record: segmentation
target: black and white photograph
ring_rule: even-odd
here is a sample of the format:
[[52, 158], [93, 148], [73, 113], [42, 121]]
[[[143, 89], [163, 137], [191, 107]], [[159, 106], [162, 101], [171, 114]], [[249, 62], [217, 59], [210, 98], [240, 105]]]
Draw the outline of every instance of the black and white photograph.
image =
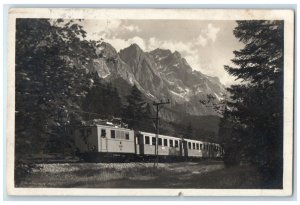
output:
[[59, 10], [51, 9], [13, 9], [10, 14], [10, 63], [8, 116], [10, 128], [8, 132], [7, 143], [9, 168], [7, 181], [11, 182], [11, 193], [15, 194], [32, 195], [56, 188], [67, 190], [64, 194], [73, 195], [72, 188], [83, 190], [79, 195], [84, 195], [90, 190], [101, 190], [94, 195], [117, 193], [108, 190], [116, 189], [136, 195], [150, 195], [152, 190], [159, 190], [155, 194], [164, 195], [181, 193], [195, 195], [290, 195], [292, 191], [293, 125], [293, 43], [294, 34], [293, 11], [272, 10], [250, 11], [169, 9], [164, 10], [88, 9]]

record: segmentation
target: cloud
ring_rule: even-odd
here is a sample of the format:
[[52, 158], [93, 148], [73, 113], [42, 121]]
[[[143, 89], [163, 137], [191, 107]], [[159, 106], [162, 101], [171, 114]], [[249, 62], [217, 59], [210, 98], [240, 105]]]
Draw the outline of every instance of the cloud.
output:
[[146, 48], [146, 44], [144, 40], [140, 37], [138, 36], [136, 36], [130, 39], [128, 39], [129, 44], [131, 44], [135, 43], [139, 45], [142, 50], [147, 50]]
[[200, 46], [205, 47], [209, 44], [207, 43], [213, 43], [215, 42], [217, 38], [217, 34], [218, 34], [220, 30], [221, 29], [212, 25], [214, 24], [208, 24], [206, 28], [203, 30], [201, 32], [195, 41], [196, 43], [196, 45], [200, 45]]
[[118, 51], [129, 46], [130, 45], [129, 42], [123, 39], [115, 38], [111, 39], [105, 39], [104, 41], [111, 44], [114, 48]]
[[117, 30], [121, 24], [121, 20], [86, 20], [81, 23], [84, 29], [87, 33], [87, 38], [90, 39], [94, 40], [98, 40], [101, 38], [105, 38], [114, 36]]
[[172, 52], [177, 51], [179, 51], [181, 54], [186, 55], [184, 54], [194, 55], [198, 52], [193, 48], [194, 46], [191, 42], [187, 43], [185, 43], [181, 41], [162, 41], [156, 38], [152, 37], [148, 40], [146, 50], [149, 51], [156, 49], [156, 48], [167, 49], [171, 50]]
[[219, 34], [220, 28], [216, 27], [215, 28], [212, 24], [208, 24], [207, 28], [205, 32], [206, 36], [211, 40], [213, 41], [211, 42], [215, 42], [215, 41], [217, 37], [218, 32]]
[[122, 28], [123, 26], [124, 30], [126, 30], [130, 32], [138, 32], [142, 30], [137, 26], [135, 25], [123, 25]]
[[121, 22], [121, 20], [107, 20], [106, 23], [107, 21], [107, 26], [109, 30], [115, 30], [120, 26]]
[[127, 47], [134, 43], [138, 44], [141, 48], [141, 49], [146, 50], [146, 44], [144, 40], [141, 37], [137, 36], [132, 37], [134, 38], [130, 38], [126, 40], [125, 39], [115, 38], [108, 38], [103, 40], [108, 43], [109, 43], [118, 51]]
[[87, 33], [87, 39], [95, 40], [99, 40], [101, 38], [106, 39], [110, 39], [117, 38], [118, 34], [123, 32], [132, 33], [141, 31], [141, 29], [136, 25], [128, 24], [124, 24], [124, 21], [120, 20], [85, 20], [83, 21], [78, 23], [82, 25], [84, 29]]
[[196, 42], [197, 45], [202, 45], [200, 46], [205, 47], [207, 45], [208, 41], [208, 39], [207, 39], [203, 36], [200, 34], [197, 39]]
[[202, 71], [202, 68], [200, 60], [199, 55], [187, 55], [189, 56], [185, 56], [185, 58], [190, 66], [195, 70]]

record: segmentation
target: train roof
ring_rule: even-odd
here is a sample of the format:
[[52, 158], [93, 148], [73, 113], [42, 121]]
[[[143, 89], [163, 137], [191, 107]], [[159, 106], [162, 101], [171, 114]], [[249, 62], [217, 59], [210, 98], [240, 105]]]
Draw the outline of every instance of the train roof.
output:
[[[177, 139], [181, 139], [179, 137], [175, 137], [166, 135], [159, 134], [160, 137], [168, 138]], [[142, 131], [139, 132], [142, 134], [153, 135], [157, 135], [155, 133], [151, 133]]]
[[203, 143], [207, 144], [216, 145], [220, 145], [218, 143], [214, 143], [210, 142], [197, 140], [184, 138], [186, 141], [190, 142], [194, 142], [199, 143], [199, 142], [203, 144]]
[[117, 129], [129, 131], [133, 131], [133, 130], [126, 128], [116, 126], [110, 125], [106, 125], [98, 124], [96, 125], [88, 125], [80, 126], [77, 128], [90, 127], [102, 127], [106, 128]]
[[[204, 141], [197, 140], [185, 138], [183, 137], [184, 140], [190, 142], [201, 143], [218, 145], [217, 143], [206, 142]], [[159, 134], [160, 137], [168, 138], [177, 139], [181, 139], [180, 137], [176, 137], [165, 135]], [[141, 134], [153, 135], [157, 135], [154, 133], [152, 133], [140, 131]]]
[[191, 142], [195, 142], [200, 143], [198, 142], [203, 143], [208, 143], [203, 141], [191, 139], [185, 138], [184, 137], [185, 141]]

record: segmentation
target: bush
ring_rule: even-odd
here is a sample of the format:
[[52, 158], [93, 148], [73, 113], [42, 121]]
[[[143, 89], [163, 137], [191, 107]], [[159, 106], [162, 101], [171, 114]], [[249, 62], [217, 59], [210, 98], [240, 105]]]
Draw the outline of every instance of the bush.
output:
[[28, 164], [20, 163], [16, 163], [15, 166], [15, 172], [14, 176], [15, 176], [14, 180], [15, 184], [15, 187], [19, 187], [21, 183], [26, 177], [32, 173], [34, 168], [36, 168], [36, 165], [34, 164]]
[[240, 164], [241, 158], [240, 152], [239, 152], [237, 148], [231, 147], [227, 149], [226, 150], [224, 157], [224, 163], [226, 167], [236, 166]]

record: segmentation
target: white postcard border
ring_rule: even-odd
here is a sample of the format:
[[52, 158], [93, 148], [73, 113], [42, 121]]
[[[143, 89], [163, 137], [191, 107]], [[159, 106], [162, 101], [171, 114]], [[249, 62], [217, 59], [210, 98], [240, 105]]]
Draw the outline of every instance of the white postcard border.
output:
[[[7, 152], [6, 156], [7, 160], [7, 191], [8, 195], [57, 196], [176, 196], [180, 195], [187, 196], [290, 196], [292, 193], [293, 169], [293, 119], [294, 111], [293, 107], [294, 91], [294, 12], [291, 10], [277, 10], [227, 9], [99, 9], [62, 9], [54, 8], [50, 9], [32, 8], [12, 8], [9, 12], [9, 32], [7, 68], [7, 126], [6, 130], [7, 138]], [[14, 159], [15, 95], [15, 32], [16, 18], [40, 18], [93, 19], [176, 19], [217, 20], [284, 20], [284, 150], [283, 189], [182, 189], [118, 189], [78, 188], [14, 188]]]

